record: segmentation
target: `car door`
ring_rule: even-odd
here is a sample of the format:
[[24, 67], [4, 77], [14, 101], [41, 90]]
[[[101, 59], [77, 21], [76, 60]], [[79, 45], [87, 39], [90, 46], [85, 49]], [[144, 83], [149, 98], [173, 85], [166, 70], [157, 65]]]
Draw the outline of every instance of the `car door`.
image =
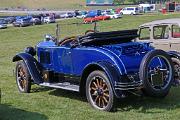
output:
[[170, 34], [170, 29], [168, 25], [156, 25], [158, 26], [154, 26], [152, 29], [152, 35], [151, 33], [153, 43], [151, 44], [157, 49], [161, 49], [167, 51], [171, 50], [170, 49], [170, 44], [169, 37], [170, 39], [169, 32]]
[[53, 55], [53, 60], [55, 64], [54, 63], [54, 67], [56, 70], [57, 71], [63, 74], [69, 75], [73, 73], [72, 61], [71, 56], [71, 48], [67, 47], [60, 46], [56, 48], [57, 49], [53, 51], [54, 57]]
[[180, 52], [180, 26], [178, 25], [174, 25], [176, 24], [172, 25], [171, 30], [171, 37], [169, 41], [170, 41], [170, 50], [175, 51], [176, 51]]

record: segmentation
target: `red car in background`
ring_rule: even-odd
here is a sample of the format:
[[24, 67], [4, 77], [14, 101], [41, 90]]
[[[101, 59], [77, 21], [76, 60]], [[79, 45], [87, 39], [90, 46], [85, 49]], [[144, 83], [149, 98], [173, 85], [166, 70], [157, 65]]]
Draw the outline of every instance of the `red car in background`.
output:
[[123, 8], [116, 8], [115, 11], [116, 14], [119, 14], [122, 9]]
[[83, 19], [83, 22], [86, 23], [91, 23], [97, 21], [95, 17], [87, 17]]
[[110, 18], [110, 16], [101, 15], [99, 16], [95, 16], [95, 18], [97, 21], [102, 20], [109, 20]]
[[110, 16], [101, 15], [99, 16], [91, 17], [87, 17], [83, 19], [83, 22], [86, 23], [91, 23], [96, 21], [105, 20], [109, 20], [110, 18]]

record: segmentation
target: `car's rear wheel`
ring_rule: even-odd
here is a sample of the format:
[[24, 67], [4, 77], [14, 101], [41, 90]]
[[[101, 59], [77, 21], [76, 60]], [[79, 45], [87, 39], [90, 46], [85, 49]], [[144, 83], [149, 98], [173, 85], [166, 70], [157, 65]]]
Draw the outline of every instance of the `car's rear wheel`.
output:
[[139, 74], [140, 80], [144, 81], [143, 82], [143, 88], [142, 90], [147, 96], [161, 98], [161, 97], [165, 97], [168, 94], [173, 80], [174, 72], [172, 61], [168, 54], [165, 52], [161, 50], [154, 50], [146, 54], [141, 63], [139, 71], [141, 73]]
[[111, 111], [113, 108], [115, 101], [116, 98], [115, 97], [109, 80], [106, 74], [102, 71], [96, 70], [89, 74], [88, 79], [87, 77], [86, 88], [86, 96], [88, 101], [91, 105], [93, 107], [100, 110], [107, 111]]
[[31, 89], [31, 77], [27, 68], [26, 63], [25, 65], [24, 61], [19, 61], [18, 63], [17, 61], [16, 68], [16, 80], [17, 86], [19, 90], [19, 92], [25, 93], [29, 93]]

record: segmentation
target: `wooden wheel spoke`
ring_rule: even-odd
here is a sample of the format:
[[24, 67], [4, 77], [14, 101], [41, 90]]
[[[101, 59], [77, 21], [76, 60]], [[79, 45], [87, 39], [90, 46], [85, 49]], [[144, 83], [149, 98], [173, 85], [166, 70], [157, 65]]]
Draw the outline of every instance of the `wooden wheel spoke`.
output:
[[103, 84], [103, 88], [104, 90], [107, 86], [104, 82]]
[[102, 92], [109, 92], [108, 88], [107, 88]]
[[105, 103], [103, 98], [102, 101], [102, 107], [105, 107]]
[[100, 87], [99, 79], [96, 79], [97, 83], [97, 86]]
[[103, 95], [109, 98], [109, 94], [105, 93]]
[[101, 105], [101, 98], [99, 97], [98, 100], [98, 104], [100, 108]]
[[96, 88], [98, 88], [97, 84], [94, 82], [93, 83]]
[[96, 88], [95, 87], [91, 87], [91, 91], [92, 90], [96, 91]]
[[103, 96], [104, 101], [107, 103], [108, 103], [108, 100]]
[[95, 102], [96, 104], [99, 97], [98, 95], [95, 99]]
[[103, 82], [104, 81], [100, 80], [100, 87], [104, 88], [103, 87]]
[[25, 88], [26, 84], [26, 80], [22, 80], [23, 82], [23, 88]]

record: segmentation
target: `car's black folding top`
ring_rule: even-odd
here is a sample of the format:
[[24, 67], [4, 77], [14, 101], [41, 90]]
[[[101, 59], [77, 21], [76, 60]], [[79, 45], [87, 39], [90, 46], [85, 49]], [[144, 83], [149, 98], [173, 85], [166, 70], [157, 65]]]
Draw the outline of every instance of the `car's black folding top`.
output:
[[135, 29], [132, 29], [134, 30], [127, 30], [119, 31], [103, 32], [90, 33], [90, 34], [83, 36], [79, 39], [80, 44], [83, 45], [102, 45], [113, 44], [117, 44], [122, 43], [129, 42], [133, 39], [137, 37], [138, 37], [137, 31], [139, 30]]

